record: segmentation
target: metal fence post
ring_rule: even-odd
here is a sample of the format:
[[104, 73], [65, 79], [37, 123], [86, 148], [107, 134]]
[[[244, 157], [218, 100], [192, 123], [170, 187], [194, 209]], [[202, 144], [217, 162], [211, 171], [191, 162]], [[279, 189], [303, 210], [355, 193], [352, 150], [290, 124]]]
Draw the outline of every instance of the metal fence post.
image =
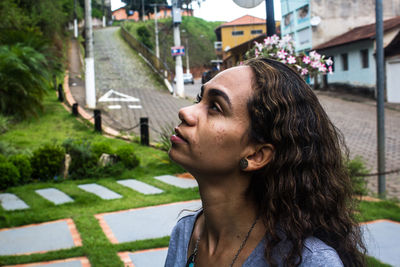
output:
[[95, 131], [100, 132], [102, 131], [101, 120], [101, 110], [97, 109], [94, 109], [94, 125]]
[[140, 118], [140, 134], [141, 144], [144, 145], [149, 146], [149, 131], [148, 122], [148, 118]]
[[74, 116], [78, 116], [78, 103], [74, 103], [72, 106], [72, 113]]
[[62, 84], [59, 84], [58, 87], [58, 99], [61, 103], [62, 102], [64, 101], [63, 88]]

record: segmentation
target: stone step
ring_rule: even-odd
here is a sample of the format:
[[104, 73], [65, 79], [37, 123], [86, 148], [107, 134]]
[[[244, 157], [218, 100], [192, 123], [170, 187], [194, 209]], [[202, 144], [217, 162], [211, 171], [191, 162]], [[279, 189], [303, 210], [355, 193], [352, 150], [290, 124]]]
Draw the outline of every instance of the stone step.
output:
[[92, 184], [86, 184], [78, 185], [79, 188], [83, 190], [96, 195], [101, 198], [105, 200], [108, 200], [121, 198], [123, 197], [119, 194], [103, 186], [94, 183]]
[[4, 210], [10, 211], [17, 210], [28, 209], [29, 207], [26, 203], [14, 194], [8, 193], [1, 193], [0, 196], [0, 202]]
[[154, 267], [163, 267], [167, 256], [168, 248], [158, 248], [154, 249], [143, 250], [132, 252], [123, 252], [117, 253], [123, 262], [124, 266], [147, 267], [149, 266]]
[[153, 177], [156, 179], [165, 183], [181, 188], [194, 188], [198, 186], [197, 182], [195, 179], [183, 178], [179, 178], [175, 176], [169, 175], [161, 175], [163, 176], [159, 176]]
[[160, 189], [151, 185], [145, 183], [134, 179], [129, 179], [125, 180], [120, 180], [116, 182], [124, 186], [131, 188], [131, 189], [147, 195], [150, 194], [158, 194], [163, 192], [164, 191]]
[[55, 188], [48, 188], [44, 189], [41, 189], [35, 190], [35, 192], [44, 198], [52, 202], [56, 205], [72, 202], [74, 201], [73, 199], [63, 192]]
[[111, 242], [115, 244], [118, 243], [128, 242], [153, 238], [160, 238], [165, 236], [169, 236], [177, 221], [182, 217], [201, 208], [201, 200], [195, 200], [191, 201], [179, 202], [135, 209], [122, 211], [113, 212], [94, 215], [99, 221], [104, 232]]
[[13, 228], [3, 229], [0, 230], [0, 255], [16, 255], [38, 253], [42, 253], [62, 249], [66, 249], [77, 246], [81, 246], [82, 244], [79, 234], [72, 219], [65, 219], [62, 220]]

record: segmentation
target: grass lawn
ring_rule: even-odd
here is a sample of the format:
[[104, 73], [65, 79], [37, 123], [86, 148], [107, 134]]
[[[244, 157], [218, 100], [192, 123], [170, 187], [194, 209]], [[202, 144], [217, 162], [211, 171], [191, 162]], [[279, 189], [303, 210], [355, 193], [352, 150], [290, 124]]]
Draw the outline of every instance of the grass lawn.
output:
[[[82, 256], [87, 256], [92, 266], [124, 266], [117, 255], [118, 251], [129, 251], [168, 246], [169, 237], [118, 244], [113, 244], [107, 239], [94, 215], [101, 213], [187, 200], [199, 199], [198, 189], [181, 189], [167, 185], [152, 178], [158, 175], [179, 173], [184, 172], [182, 168], [170, 161], [166, 153], [162, 151], [132, 143], [141, 162], [140, 166], [132, 170], [127, 170], [117, 177], [103, 177], [99, 179], [66, 180], [62, 182], [39, 182], [7, 189], [5, 192], [14, 193], [27, 203], [31, 208], [26, 210], [16, 211], [5, 211], [0, 206], [0, 228], [6, 228], [67, 218], [73, 218], [82, 239], [83, 246], [40, 254], [36, 254], [20, 256], [0, 256], [0, 265], [25, 263], [54, 260]], [[122, 140], [107, 138], [94, 132], [92, 126], [79, 121], [71, 115], [57, 102], [55, 94], [51, 93], [45, 100], [45, 111], [40, 117], [14, 125], [8, 132], [0, 136], [0, 140], [6, 141], [22, 150], [33, 150], [43, 144], [50, 142], [56, 142], [60, 143], [67, 138], [84, 138], [94, 141], [106, 141], [114, 148], [127, 144]], [[361, 202], [359, 220], [366, 221], [385, 218], [400, 221], [400, 208], [393, 202], [387, 201], [383, 202]], [[162, 194], [154, 196], [150, 195], [146, 196], [118, 184], [114, 180], [133, 178], [140, 180], [164, 190]], [[80, 190], [76, 185], [94, 182], [103, 185], [120, 194], [124, 197], [114, 200], [104, 200]], [[73, 198], [75, 202], [57, 206], [37, 195], [34, 190], [49, 187], [58, 188]], [[380, 263], [373, 258], [369, 258], [369, 266], [389, 266]]]

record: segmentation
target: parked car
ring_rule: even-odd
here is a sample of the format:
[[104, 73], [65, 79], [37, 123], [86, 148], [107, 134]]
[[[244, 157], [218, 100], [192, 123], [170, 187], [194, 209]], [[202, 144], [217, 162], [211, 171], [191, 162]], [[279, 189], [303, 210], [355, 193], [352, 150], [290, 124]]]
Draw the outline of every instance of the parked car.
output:
[[[189, 83], [194, 84], [194, 79], [192, 74], [190, 73], [183, 73], [183, 78], [184, 84], [185, 84]], [[174, 78], [174, 83], [176, 83], [176, 75]]]

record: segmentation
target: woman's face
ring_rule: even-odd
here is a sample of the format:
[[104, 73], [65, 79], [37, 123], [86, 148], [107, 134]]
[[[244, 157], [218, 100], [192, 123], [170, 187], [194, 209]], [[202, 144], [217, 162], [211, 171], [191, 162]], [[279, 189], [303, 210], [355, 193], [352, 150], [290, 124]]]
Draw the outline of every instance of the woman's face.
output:
[[217, 175], [228, 174], [239, 170], [239, 162], [242, 157], [246, 156], [246, 148], [248, 148], [248, 132], [250, 125], [247, 103], [252, 93], [252, 80], [253, 74], [251, 68], [247, 66], [239, 66], [224, 71], [220, 73], [202, 87], [201, 99], [199, 103], [183, 108], [179, 112], [179, 117], [182, 122], [175, 129], [176, 135], [171, 136], [172, 146], [169, 152], [171, 159], [183, 166], [185, 169], [195, 174], [210, 174]]

